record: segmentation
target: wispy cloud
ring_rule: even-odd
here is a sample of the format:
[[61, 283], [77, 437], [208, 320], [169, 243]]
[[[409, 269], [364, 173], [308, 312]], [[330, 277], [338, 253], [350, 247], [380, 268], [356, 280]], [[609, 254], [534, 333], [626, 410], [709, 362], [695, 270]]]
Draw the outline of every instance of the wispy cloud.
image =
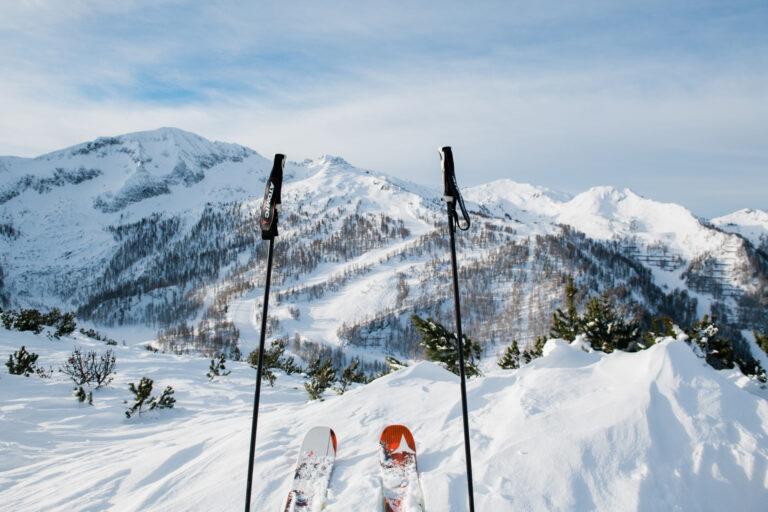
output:
[[[744, 205], [766, 209], [768, 153], [763, 135], [768, 132], [768, 11], [765, 1], [631, 2], [586, 1], [500, 2], [404, 2], [228, 1], [212, 2], [159, 1], [41, 0], [5, 3], [0, 12], [0, 153], [30, 156], [99, 136], [173, 125], [213, 138], [244, 143], [263, 153], [284, 152], [297, 159], [324, 153], [341, 154], [356, 164], [430, 183], [435, 167], [434, 147], [453, 143], [465, 185], [506, 177], [573, 192], [598, 184], [626, 185], [654, 198], [681, 201], [706, 216]], [[679, 185], [702, 175], [710, 176], [713, 190], [733, 190], [715, 206], [702, 189], [684, 197]], [[715, 185], [725, 171], [749, 183], [741, 188]]]

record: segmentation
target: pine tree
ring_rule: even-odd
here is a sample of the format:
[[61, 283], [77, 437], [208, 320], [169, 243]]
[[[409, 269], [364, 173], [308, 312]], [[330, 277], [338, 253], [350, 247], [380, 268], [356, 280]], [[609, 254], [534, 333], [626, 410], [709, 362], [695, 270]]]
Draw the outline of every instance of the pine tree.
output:
[[543, 356], [543, 348], [546, 343], [547, 338], [543, 336], [537, 336], [532, 348], [527, 348], [523, 351], [522, 355], [523, 359], [526, 364], [530, 363], [533, 360]]
[[[148, 410], [173, 408], [176, 401], [172, 396], [175, 392], [171, 386], [167, 386], [159, 398], [151, 395], [153, 384], [153, 380], [143, 376], [138, 387], [132, 381], [129, 385], [129, 390], [134, 394], [134, 403], [125, 413], [126, 417], [130, 418], [137, 410], [140, 416], [144, 411], [144, 407], [148, 406]], [[124, 403], [128, 403], [127, 399]]]
[[661, 325], [657, 317], [651, 318], [652, 328], [643, 335], [643, 343], [638, 343], [638, 346], [642, 349], [648, 348], [656, 343], [658, 339], [668, 337], [677, 338], [677, 332], [673, 321], [668, 315], [662, 315]]
[[[425, 321], [414, 313], [411, 317], [414, 326], [420, 333], [422, 337], [420, 344], [425, 350], [426, 355], [430, 360], [440, 363], [447, 369], [458, 376], [459, 372], [458, 347], [455, 334], [448, 331], [443, 325], [429, 317]], [[476, 361], [480, 359], [482, 352], [480, 344], [469, 339], [466, 335], [462, 335], [463, 339], [463, 348], [465, 359], [465, 375], [472, 377], [480, 374]]]
[[68, 312], [63, 314], [59, 315], [55, 322], [49, 323], [48, 325], [56, 326], [56, 330], [53, 336], [58, 339], [62, 336], [70, 334], [76, 330], [75, 314], [71, 312]]
[[226, 371], [226, 360], [224, 355], [222, 352], [217, 358], [211, 359], [209, 370], [206, 374], [210, 381], [213, 381], [216, 377], [229, 375], [232, 371]]
[[166, 387], [161, 395], [157, 400], [155, 404], [151, 405], [150, 409], [158, 408], [159, 409], [173, 408], [176, 402], [175, 398], [172, 396], [175, 392], [171, 386], [166, 386]]
[[7, 362], [5, 364], [8, 368], [10, 374], [17, 375], [23, 375], [27, 377], [32, 373], [36, 371], [36, 362], [38, 358], [38, 354], [28, 352], [23, 345], [19, 350], [10, 355]]
[[309, 395], [309, 400], [323, 400], [322, 394], [336, 381], [336, 370], [333, 368], [331, 358], [323, 360], [319, 357], [312, 362], [307, 370], [307, 376], [311, 379], [304, 383], [305, 388]]
[[[282, 370], [288, 375], [301, 372], [301, 367], [296, 364], [293, 356], [286, 356], [285, 351], [286, 341], [282, 339], [271, 341], [271, 347], [265, 351], [262, 363], [262, 380], [268, 380], [270, 385], [273, 386], [277, 376], [272, 370], [278, 369]], [[246, 361], [254, 368], [258, 367], [259, 348], [252, 350]]]
[[588, 304], [582, 320], [582, 328], [593, 349], [610, 353], [616, 349], [625, 350], [632, 349], [635, 341], [639, 334], [639, 325], [633, 321], [625, 321], [618, 313], [611, 298], [608, 294], [603, 294], [599, 297], [592, 297]]
[[581, 333], [581, 321], [575, 305], [575, 297], [578, 291], [574, 285], [573, 281], [573, 277], [569, 276], [567, 282], [565, 290], [566, 304], [566, 310], [564, 313], [559, 307], [553, 315], [552, 325], [550, 329], [550, 338], [560, 338], [570, 342], [574, 340], [577, 335]]
[[368, 382], [368, 380], [364, 372], [357, 369], [360, 363], [359, 359], [357, 359], [349, 364], [343, 371], [341, 376], [338, 381], [339, 386], [334, 388], [338, 394], [343, 394], [352, 383], [360, 383], [364, 384]]
[[720, 331], [715, 316], [710, 319], [708, 315], [704, 315], [701, 321], [696, 321], [692, 327], [686, 331], [691, 341], [695, 343], [702, 351], [707, 363], [715, 369], [729, 369], [734, 367], [735, 360], [733, 346], [728, 338], [723, 338], [719, 336]]
[[517, 341], [513, 340], [502, 355], [497, 361], [498, 366], [503, 369], [515, 369], [519, 368], [520, 352]]
[[134, 404], [125, 411], [126, 417], [130, 418], [137, 411], [141, 416], [144, 406], [150, 399], [153, 384], [153, 380], [143, 376], [139, 383], [138, 388], [132, 381], [129, 385], [129, 390], [134, 394]]

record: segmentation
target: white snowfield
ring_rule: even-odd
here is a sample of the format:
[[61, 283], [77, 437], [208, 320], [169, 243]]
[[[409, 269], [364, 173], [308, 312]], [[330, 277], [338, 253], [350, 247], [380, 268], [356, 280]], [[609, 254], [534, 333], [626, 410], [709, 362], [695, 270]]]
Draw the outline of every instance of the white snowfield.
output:
[[[668, 340], [640, 353], [590, 353], [560, 340], [549, 340], [543, 357], [517, 371], [491, 370], [467, 384], [477, 511], [764, 511], [768, 502], [768, 405], [765, 391], [735, 371], [718, 372], [705, 365], [684, 342]], [[0, 509], [11, 511], [235, 511], [243, 508], [255, 371], [244, 363], [229, 363], [232, 374], [210, 383], [205, 375], [209, 364], [207, 359], [151, 353], [139, 346], [115, 346], [118, 373], [112, 385], [94, 392], [94, 405], [80, 404], [71, 396], [72, 385], [61, 373], [47, 379], [0, 374]], [[380, 500], [377, 442], [382, 429], [393, 422], [407, 425], [414, 434], [428, 512], [468, 510], [458, 378], [432, 363], [422, 362], [339, 396], [329, 391], [324, 402], [307, 403], [301, 377], [279, 375], [274, 388], [264, 387], [259, 425], [254, 476], [253, 510], [278, 512], [286, 499], [299, 446], [306, 432], [315, 425], [332, 426], [340, 441], [328, 495], [326, 512], [376, 511]], [[59, 367], [75, 345], [103, 352], [109, 347], [78, 336], [57, 341], [38, 335], [1, 330], [0, 356], [4, 360], [22, 344], [40, 355], [39, 365]], [[168, 384], [176, 389], [176, 408], [125, 419], [123, 400], [129, 398], [128, 384], [144, 376], [154, 379], [156, 395]]]

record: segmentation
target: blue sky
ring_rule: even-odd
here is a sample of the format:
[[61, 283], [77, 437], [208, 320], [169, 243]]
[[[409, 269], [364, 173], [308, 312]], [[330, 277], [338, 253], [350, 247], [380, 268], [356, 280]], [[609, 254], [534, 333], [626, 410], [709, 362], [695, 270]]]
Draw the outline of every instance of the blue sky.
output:
[[460, 185], [473, 185], [504, 177], [576, 194], [594, 185], [626, 186], [647, 197], [681, 203], [698, 215], [712, 217], [745, 207], [768, 209], [768, 1], [511, 1], [501, 2], [407, 1], [243, 1], [193, 2], [178, 0], [33, 0], [0, 3], [0, 154], [32, 156], [101, 136], [168, 126], [182, 127], [211, 139], [242, 143], [266, 155], [283, 151], [294, 161], [327, 153], [339, 155], [358, 166], [378, 170], [426, 184], [439, 185], [438, 145], [453, 145]]

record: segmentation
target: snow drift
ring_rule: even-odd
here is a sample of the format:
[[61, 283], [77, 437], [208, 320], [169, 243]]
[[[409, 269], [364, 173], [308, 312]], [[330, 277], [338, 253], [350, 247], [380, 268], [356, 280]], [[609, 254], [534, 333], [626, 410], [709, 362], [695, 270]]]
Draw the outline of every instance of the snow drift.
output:
[[[764, 510], [768, 495], [768, 407], [763, 390], [734, 373], [713, 371], [684, 342], [667, 340], [642, 353], [597, 353], [557, 340], [549, 340], [543, 357], [516, 371], [494, 370], [469, 382], [470, 423], [477, 510], [647, 511]], [[151, 353], [138, 346], [117, 346], [118, 373], [111, 387], [94, 392], [94, 406], [79, 404], [71, 396], [72, 385], [60, 373], [47, 380], [0, 373], [0, 503], [9, 510], [84, 511], [88, 510], [227, 511], [243, 508], [254, 373], [245, 363], [230, 363], [232, 374], [210, 383], [205, 376], [208, 359]], [[300, 377], [280, 375], [274, 388], [264, 389], [258, 433], [253, 495], [254, 511], [277, 511], [286, 497], [299, 444], [308, 429], [316, 425], [332, 426], [339, 438], [339, 451], [329, 490], [327, 512], [376, 510], [379, 494], [377, 442], [381, 430], [390, 422], [408, 425], [415, 436], [428, 511], [464, 511], [467, 501], [458, 378], [434, 364], [423, 362], [337, 396], [329, 392], [324, 402], [307, 403]], [[59, 366], [75, 345], [103, 352], [106, 347], [79, 336], [55, 342], [33, 334], [4, 331], [0, 347], [2, 358], [23, 344], [40, 355], [39, 366]], [[169, 384], [176, 389], [177, 407], [127, 420], [123, 414], [128, 384], [146, 375], [155, 380], [156, 391]]]

